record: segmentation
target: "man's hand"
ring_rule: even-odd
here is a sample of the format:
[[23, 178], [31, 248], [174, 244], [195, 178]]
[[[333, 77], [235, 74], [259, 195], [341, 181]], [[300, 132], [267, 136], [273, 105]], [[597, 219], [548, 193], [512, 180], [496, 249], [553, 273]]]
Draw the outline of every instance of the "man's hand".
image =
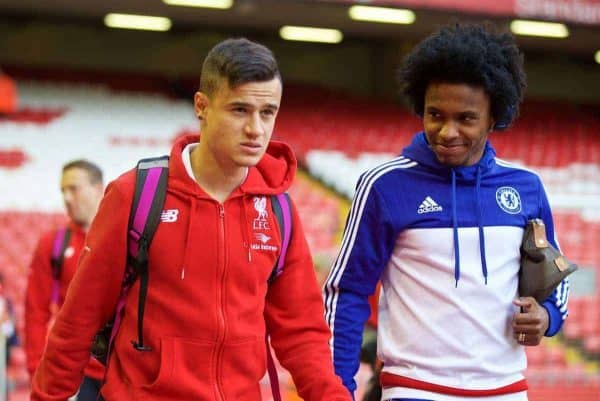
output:
[[529, 346], [534, 346], [539, 344], [549, 326], [549, 318], [547, 310], [542, 306], [532, 297], [521, 297], [512, 302], [513, 304], [520, 307], [520, 311], [515, 313], [513, 321], [513, 335], [519, 344]]

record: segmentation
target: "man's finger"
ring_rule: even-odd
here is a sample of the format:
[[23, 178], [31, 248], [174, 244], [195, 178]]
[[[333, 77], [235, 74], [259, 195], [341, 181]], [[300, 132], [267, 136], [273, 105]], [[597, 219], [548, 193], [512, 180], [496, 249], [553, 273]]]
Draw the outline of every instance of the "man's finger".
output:
[[520, 345], [529, 346], [534, 346], [539, 344], [541, 340], [541, 337], [533, 334], [523, 333], [515, 333], [515, 339]]
[[522, 297], [515, 299], [513, 302], [514, 305], [521, 307], [524, 312], [528, 311], [533, 307], [534, 303], [534, 302], [533, 298], [529, 297]]
[[523, 332], [529, 334], [538, 334], [540, 331], [540, 327], [542, 327], [538, 324], [534, 325], [514, 325], [513, 327], [513, 331], [514, 333], [518, 333]]

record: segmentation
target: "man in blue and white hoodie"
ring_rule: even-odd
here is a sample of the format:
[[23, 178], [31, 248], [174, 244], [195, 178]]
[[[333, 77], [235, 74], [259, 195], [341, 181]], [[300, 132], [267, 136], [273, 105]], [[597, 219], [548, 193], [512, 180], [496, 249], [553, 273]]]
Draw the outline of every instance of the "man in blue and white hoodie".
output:
[[527, 401], [527, 384], [523, 374], [527, 364], [524, 346], [538, 346], [543, 336], [556, 335], [567, 316], [568, 280], [564, 280], [548, 298], [540, 304], [530, 297], [519, 297], [518, 284], [521, 240], [528, 220], [539, 217], [544, 221], [550, 242], [557, 247], [550, 207], [540, 178], [533, 172], [498, 159], [487, 138], [490, 131], [506, 129], [516, 117], [525, 87], [522, 56], [510, 34], [495, 33], [485, 25], [457, 25], [443, 28], [419, 44], [405, 60], [399, 75], [403, 88], [415, 111], [423, 120], [424, 131], [416, 134], [412, 142], [399, 157], [364, 173], [359, 180], [339, 253], [324, 288], [327, 321], [332, 331], [331, 343], [336, 371], [351, 392], [357, 388], [354, 378], [358, 368], [362, 328], [369, 315], [368, 296], [374, 292], [379, 279], [383, 284], [379, 305], [378, 354], [384, 365], [380, 378], [384, 400], [471, 401]]

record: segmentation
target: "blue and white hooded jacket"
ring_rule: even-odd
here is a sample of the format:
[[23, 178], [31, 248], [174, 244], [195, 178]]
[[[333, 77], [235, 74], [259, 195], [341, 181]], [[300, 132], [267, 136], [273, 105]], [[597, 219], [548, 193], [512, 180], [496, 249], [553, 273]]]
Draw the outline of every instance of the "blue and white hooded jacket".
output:
[[[366, 172], [360, 177], [346, 225], [341, 249], [324, 286], [326, 318], [332, 332], [331, 342], [336, 372], [352, 393], [356, 388], [354, 377], [358, 369], [362, 331], [369, 314], [368, 296], [374, 293], [378, 280], [382, 280], [382, 294], [379, 301], [378, 356], [384, 363], [382, 378], [385, 399], [413, 396], [416, 389], [435, 394], [451, 394], [461, 396], [487, 396], [523, 392], [527, 387], [523, 375], [526, 365], [525, 349], [513, 339], [512, 322], [516, 307], [511, 303], [518, 295], [519, 249], [527, 220], [540, 217], [545, 224], [549, 241], [557, 247], [551, 212], [542, 183], [537, 174], [498, 159], [489, 141], [480, 161], [476, 165], [452, 168], [439, 164], [422, 131], [417, 134], [401, 156]], [[568, 282], [566, 278], [543, 304], [549, 314], [549, 327], [545, 336], [552, 336], [559, 331], [567, 314]]]

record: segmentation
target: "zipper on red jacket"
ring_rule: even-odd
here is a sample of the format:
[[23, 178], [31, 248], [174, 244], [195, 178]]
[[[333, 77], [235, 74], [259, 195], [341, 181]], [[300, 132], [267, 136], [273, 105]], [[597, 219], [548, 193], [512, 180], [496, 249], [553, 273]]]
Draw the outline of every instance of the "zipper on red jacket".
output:
[[218, 297], [218, 304], [217, 306], [219, 325], [220, 330], [217, 331], [217, 345], [215, 365], [215, 393], [218, 400], [224, 400], [225, 398], [222, 389], [222, 384], [220, 378], [222, 360], [222, 356], [224, 348], [224, 342], [226, 334], [226, 321], [224, 309], [225, 305], [224, 296], [224, 287], [226, 268], [226, 259], [225, 226], [225, 212], [223, 204], [219, 204], [218, 241], [219, 252], [221, 256], [219, 262], [218, 271], [220, 275], [219, 285], [217, 287]]

